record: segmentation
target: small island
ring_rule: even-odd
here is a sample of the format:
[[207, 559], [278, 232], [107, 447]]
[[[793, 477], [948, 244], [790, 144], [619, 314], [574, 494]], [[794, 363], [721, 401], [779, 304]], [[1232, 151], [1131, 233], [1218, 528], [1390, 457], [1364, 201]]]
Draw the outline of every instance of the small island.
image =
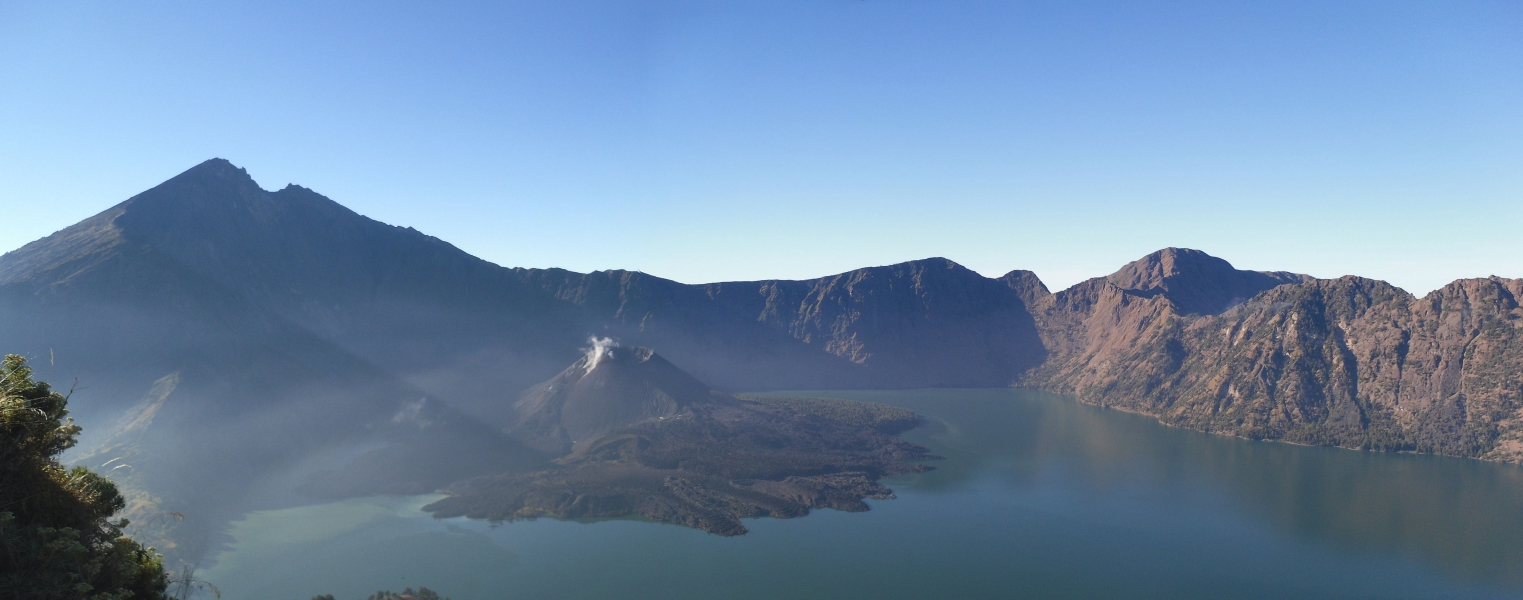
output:
[[518, 418], [508, 433], [528, 447], [559, 455], [543, 470], [470, 478], [445, 487], [448, 496], [423, 508], [439, 517], [465, 517], [501, 521], [547, 516], [565, 519], [634, 516], [693, 527], [727, 537], [746, 533], [741, 518], [767, 516], [786, 518], [805, 516], [813, 507], [865, 512], [865, 499], [894, 498], [892, 491], [876, 482], [883, 477], [931, 470], [919, 462], [936, 458], [926, 449], [893, 436], [920, 423], [920, 417], [905, 409], [824, 398], [733, 396], [712, 390], [646, 348], [621, 348], [603, 342], [555, 378], [527, 390], [514, 405]]

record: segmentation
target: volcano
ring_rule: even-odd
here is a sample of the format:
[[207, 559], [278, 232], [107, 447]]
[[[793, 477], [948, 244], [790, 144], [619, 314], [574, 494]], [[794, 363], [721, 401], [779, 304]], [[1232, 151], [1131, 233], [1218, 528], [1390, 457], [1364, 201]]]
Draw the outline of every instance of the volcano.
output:
[[515, 421], [509, 432], [526, 445], [542, 451], [563, 454], [593, 441], [615, 429], [643, 422], [693, 414], [694, 405], [721, 403], [729, 396], [716, 392], [646, 347], [622, 348], [606, 340], [593, 340], [593, 344], [584, 356], [558, 375], [523, 392], [514, 404]]
[[513, 405], [518, 420], [507, 432], [519, 442], [544, 452], [561, 455], [546, 469], [528, 473], [511, 472], [459, 481], [443, 490], [450, 496], [423, 508], [440, 517], [464, 516], [497, 521], [539, 517], [576, 518], [639, 516], [653, 520], [681, 524], [728, 536], [745, 533], [741, 517], [799, 517], [820, 506], [850, 511], [868, 511], [864, 498], [893, 498], [892, 491], [876, 482], [882, 477], [930, 469], [916, 461], [933, 458], [926, 449], [894, 438], [892, 432], [919, 424], [919, 418], [908, 410], [828, 398], [750, 397], [743, 399], [715, 391], [646, 347], [621, 348], [605, 340], [594, 340], [593, 347], [560, 374], [525, 391]]

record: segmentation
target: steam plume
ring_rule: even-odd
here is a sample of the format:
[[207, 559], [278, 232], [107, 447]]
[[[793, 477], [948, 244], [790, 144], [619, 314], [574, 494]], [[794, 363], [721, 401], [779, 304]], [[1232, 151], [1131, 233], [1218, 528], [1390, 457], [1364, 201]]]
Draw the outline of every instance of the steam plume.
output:
[[427, 398], [420, 398], [419, 400], [406, 402], [402, 406], [390, 421], [395, 424], [401, 424], [410, 423], [415, 425], [421, 429], [432, 425], [431, 421], [425, 417], [424, 410]]
[[599, 338], [595, 336], [591, 336], [587, 342], [592, 346], [583, 350], [586, 352], [588, 361], [586, 371], [591, 372], [598, 364], [603, 357], [612, 355], [612, 349], [619, 347], [618, 343], [610, 338]]

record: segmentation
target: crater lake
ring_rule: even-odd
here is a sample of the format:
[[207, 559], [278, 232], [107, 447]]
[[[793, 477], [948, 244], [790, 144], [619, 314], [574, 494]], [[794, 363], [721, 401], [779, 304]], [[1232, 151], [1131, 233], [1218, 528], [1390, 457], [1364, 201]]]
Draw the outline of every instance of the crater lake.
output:
[[455, 600], [582, 598], [1449, 598], [1516, 598], [1523, 594], [1523, 467], [1425, 455], [1375, 453], [1228, 438], [1163, 426], [1151, 418], [1081, 404], [1067, 397], [1023, 389], [937, 389], [933, 390], [786, 392], [882, 403], [912, 409], [926, 417], [926, 424], [901, 436], [941, 456], [934, 471], [885, 479], [898, 498], [872, 501], [866, 514], [819, 510], [801, 519], [748, 519], [746, 535], [726, 539], [691, 528], [627, 519], [580, 522], [543, 519], [496, 524], [462, 519], [435, 519], [419, 509], [440, 496], [378, 497], [251, 513], [231, 525], [226, 546], [197, 576], [219, 586], [226, 600], [307, 599], [320, 593], [358, 599], [378, 590], [425, 586]]

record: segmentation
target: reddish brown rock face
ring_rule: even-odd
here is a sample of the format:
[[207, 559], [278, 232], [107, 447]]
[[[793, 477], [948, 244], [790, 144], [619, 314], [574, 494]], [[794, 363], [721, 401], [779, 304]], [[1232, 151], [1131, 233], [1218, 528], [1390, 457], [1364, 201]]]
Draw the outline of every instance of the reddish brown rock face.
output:
[[[1157, 416], [1162, 422], [1243, 437], [1383, 450], [1419, 451], [1515, 462], [1523, 458], [1523, 429], [1518, 428], [1523, 407], [1523, 312], [1517, 307], [1523, 281], [1502, 278], [1459, 280], [1421, 299], [1383, 282], [1349, 276], [1325, 281], [1278, 273], [1236, 278], [1250, 288], [1209, 287], [1183, 280], [1176, 252], [1166, 251], [1132, 264], [1109, 278], [1091, 280], [1036, 302], [1037, 320], [1052, 358], [1024, 381], [1054, 390], [1077, 394], [1084, 401]], [[1215, 314], [1191, 314], [1184, 307], [1252, 289], [1251, 285], [1269, 285], [1247, 300]]]

